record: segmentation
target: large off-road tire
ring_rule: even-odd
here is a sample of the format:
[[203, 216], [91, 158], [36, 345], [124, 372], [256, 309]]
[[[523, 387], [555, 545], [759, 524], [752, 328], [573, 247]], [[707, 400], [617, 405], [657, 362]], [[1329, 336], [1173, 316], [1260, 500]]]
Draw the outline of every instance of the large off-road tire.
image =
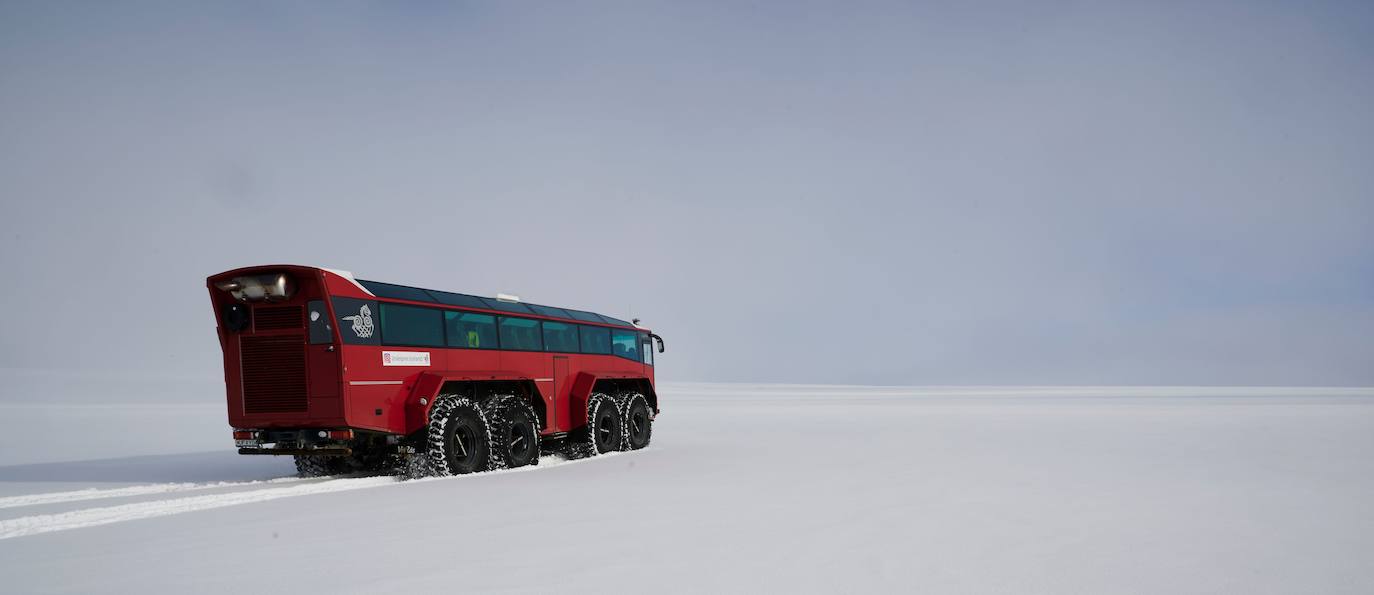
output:
[[338, 457], [332, 457], [317, 455], [294, 455], [294, 461], [297, 472], [297, 476], [303, 478], [327, 476], [339, 473], [336, 461], [330, 460]]
[[569, 440], [568, 454], [572, 458], [582, 458], [617, 450], [622, 447], [624, 439], [622, 418], [614, 400], [610, 396], [603, 393], [595, 393], [589, 396], [587, 404], [587, 424], [575, 432]]
[[463, 474], [484, 470], [488, 467], [491, 441], [489, 425], [481, 408], [470, 399], [451, 395], [439, 395], [431, 409], [426, 448], [426, 454], [432, 474], [439, 476]]
[[646, 398], [641, 393], [625, 393], [621, 412], [624, 420], [625, 450], [637, 450], [646, 447], [650, 442], [652, 431], [653, 416]]
[[390, 471], [392, 466], [392, 457], [387, 450], [374, 444], [354, 444], [351, 454], [344, 456], [333, 456], [328, 464], [333, 472], [342, 474], [359, 473], [386, 473]]
[[492, 469], [512, 468], [538, 464], [540, 453], [540, 424], [536, 413], [527, 401], [515, 395], [501, 395], [490, 398], [482, 408], [490, 427], [491, 443], [490, 465]]

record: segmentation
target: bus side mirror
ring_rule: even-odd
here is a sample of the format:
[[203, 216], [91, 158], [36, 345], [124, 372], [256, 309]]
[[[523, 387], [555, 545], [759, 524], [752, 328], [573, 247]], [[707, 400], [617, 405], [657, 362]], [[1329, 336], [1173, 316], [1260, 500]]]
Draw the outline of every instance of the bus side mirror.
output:
[[664, 342], [661, 336], [655, 334], [651, 334], [651, 337], [656, 341], [658, 345], [658, 350], [657, 348], [658, 353], [663, 353], [665, 349], [664, 348]]

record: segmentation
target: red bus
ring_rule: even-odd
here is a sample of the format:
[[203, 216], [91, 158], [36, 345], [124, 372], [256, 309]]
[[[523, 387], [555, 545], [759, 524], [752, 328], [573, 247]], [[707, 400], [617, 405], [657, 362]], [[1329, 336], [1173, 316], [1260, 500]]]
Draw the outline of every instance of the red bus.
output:
[[574, 457], [647, 446], [660, 405], [654, 383], [654, 344], [663, 352], [662, 338], [637, 324], [591, 312], [525, 303], [510, 295], [491, 298], [356, 279], [346, 271], [291, 265], [270, 265], [237, 269], [209, 276], [207, 285], [217, 318], [223, 357], [229, 420], [240, 455], [293, 455], [301, 476], [396, 469], [410, 475], [445, 475], [536, 464], [542, 451], [556, 448]]

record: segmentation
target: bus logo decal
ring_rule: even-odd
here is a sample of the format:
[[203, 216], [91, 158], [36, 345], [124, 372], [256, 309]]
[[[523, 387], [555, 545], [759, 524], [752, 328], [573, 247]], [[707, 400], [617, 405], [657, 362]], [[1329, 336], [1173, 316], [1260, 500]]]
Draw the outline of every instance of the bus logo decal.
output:
[[383, 366], [431, 366], [430, 352], [388, 351], [382, 351]]
[[365, 304], [361, 306], [358, 316], [343, 316], [341, 320], [352, 321], [352, 330], [357, 337], [362, 338], [368, 338], [372, 336], [374, 330], [374, 326], [371, 312], [369, 306]]

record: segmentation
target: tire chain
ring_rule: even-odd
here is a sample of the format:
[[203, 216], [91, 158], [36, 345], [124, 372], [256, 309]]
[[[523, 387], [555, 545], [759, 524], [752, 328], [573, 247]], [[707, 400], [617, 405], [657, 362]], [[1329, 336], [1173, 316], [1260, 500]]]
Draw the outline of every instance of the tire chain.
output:
[[298, 477], [306, 478], [332, 475], [327, 458], [317, 455], [297, 455], [293, 457]]
[[[585, 436], [578, 436], [584, 440], [571, 440], [568, 446], [567, 453], [570, 459], [578, 459], [590, 457], [599, 454], [596, 450], [594, 421], [602, 406], [612, 406], [619, 410], [614, 398], [604, 393], [594, 393], [588, 397], [587, 406], [587, 423], [585, 427]], [[622, 440], [624, 423], [621, 426]]]
[[511, 415], [517, 411], [523, 411], [536, 428], [535, 437], [536, 456], [529, 465], [537, 465], [539, 454], [539, 438], [542, 428], [538, 417], [528, 402], [511, 393], [495, 396], [487, 400], [483, 407], [484, 418], [487, 422], [488, 433], [491, 438], [488, 469], [493, 470], [509, 468], [509, 463], [504, 455], [505, 446], [497, 447], [495, 437], [500, 434], [504, 443], [504, 430], [511, 421]]
[[[451, 475], [444, 450], [444, 433], [451, 411], [460, 406], [472, 407], [478, 414], [487, 434], [489, 449], [489, 469], [507, 468], [504, 457], [495, 456], [495, 450], [491, 447], [493, 422], [501, 422], [504, 417], [503, 405], [513, 399], [519, 401], [508, 405], [523, 407], [542, 432], [542, 427], [531, 406], [513, 395], [499, 395], [489, 400], [485, 407], [478, 407], [471, 399], [451, 394], [444, 394], [437, 396], [430, 412], [423, 457], [414, 452], [409, 457], [401, 457], [396, 466], [398, 474], [412, 479], [429, 475], [442, 477]], [[622, 393], [613, 397], [604, 393], [593, 393], [588, 400], [587, 422], [584, 440], [570, 440], [564, 450], [569, 459], [580, 459], [596, 455], [594, 418], [602, 406], [609, 404], [615, 407], [620, 416], [621, 436], [616, 450], [629, 449], [628, 409], [635, 398], [646, 400], [641, 393]], [[538, 465], [537, 457], [530, 465]], [[298, 471], [301, 464], [298, 459]]]
[[431, 409], [425, 449], [425, 455], [430, 475], [441, 477], [453, 475], [448, 466], [447, 455], [444, 451], [445, 443], [444, 431], [449, 420], [449, 412], [460, 407], [468, 407], [475, 411], [485, 431], [490, 452], [491, 434], [491, 425], [481, 407], [477, 406], [471, 399], [451, 394], [443, 394], [436, 397]]
[[620, 408], [622, 419], [622, 433], [624, 437], [621, 446], [621, 450], [627, 451], [632, 450], [630, 442], [631, 422], [629, 410], [636, 400], [643, 402], [649, 418], [648, 420], [650, 436], [652, 431], [652, 409], [649, 408], [647, 398], [641, 393], [623, 393], [619, 395], [623, 400], [620, 401]]

